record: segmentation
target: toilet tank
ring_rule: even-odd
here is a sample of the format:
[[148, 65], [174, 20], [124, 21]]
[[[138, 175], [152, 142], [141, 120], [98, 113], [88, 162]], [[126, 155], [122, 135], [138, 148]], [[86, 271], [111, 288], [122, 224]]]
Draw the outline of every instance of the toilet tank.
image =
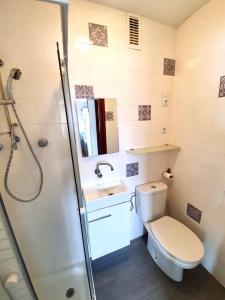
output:
[[161, 218], [165, 213], [167, 194], [167, 189], [168, 189], [167, 185], [161, 182], [151, 182], [153, 183], [149, 183], [141, 185], [136, 188], [136, 205], [137, 213], [142, 222], [147, 222], [155, 220]]

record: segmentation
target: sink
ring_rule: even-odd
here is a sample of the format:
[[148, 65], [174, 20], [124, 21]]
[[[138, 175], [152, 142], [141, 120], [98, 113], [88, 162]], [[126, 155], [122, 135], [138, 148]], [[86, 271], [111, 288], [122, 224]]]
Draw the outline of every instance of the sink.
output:
[[110, 182], [107, 183], [99, 184], [95, 186], [83, 188], [84, 200], [85, 198], [86, 203], [87, 211], [92, 211], [96, 209], [99, 209], [124, 202], [124, 196], [129, 193], [129, 191], [127, 187], [123, 181], [121, 180], [118, 180]]
[[101, 197], [105, 197], [114, 195], [122, 193], [127, 192], [128, 189], [127, 188], [125, 184], [121, 181], [114, 181], [114, 182], [98, 185], [96, 187]]
[[128, 189], [126, 185], [120, 180], [116, 181], [101, 184], [91, 187], [83, 188], [84, 196], [84, 197], [86, 201], [97, 200], [104, 197], [107, 197], [119, 194], [126, 192], [128, 192]]

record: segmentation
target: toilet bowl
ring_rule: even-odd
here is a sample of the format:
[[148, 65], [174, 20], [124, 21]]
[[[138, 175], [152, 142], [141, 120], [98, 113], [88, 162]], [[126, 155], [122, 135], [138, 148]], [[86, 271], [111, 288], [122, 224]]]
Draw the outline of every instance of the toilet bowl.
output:
[[165, 211], [167, 190], [167, 186], [161, 182], [154, 182], [138, 186], [136, 190], [136, 202], [137, 212], [143, 223], [148, 233], [148, 241], [147, 248], [153, 259], [163, 272], [172, 279], [178, 282], [183, 280], [183, 269], [191, 269], [197, 266], [201, 261], [204, 255], [204, 249], [202, 243], [198, 237], [188, 228], [185, 225], [171, 217], [165, 215]]
[[201, 261], [203, 257], [204, 253], [204, 249], [202, 244], [199, 238], [189, 229], [184, 225], [178, 221], [168, 216], [164, 216], [158, 220], [144, 224], [146, 229], [148, 233], [148, 242], [147, 247], [152, 257], [161, 270], [165, 272], [170, 278], [176, 281], [182, 281], [183, 277], [183, 269], [191, 269], [197, 266]]

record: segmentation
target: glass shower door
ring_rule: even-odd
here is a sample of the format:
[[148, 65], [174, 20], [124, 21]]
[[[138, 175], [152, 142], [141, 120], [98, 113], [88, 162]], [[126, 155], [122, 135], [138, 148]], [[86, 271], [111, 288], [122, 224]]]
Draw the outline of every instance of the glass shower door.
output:
[[27, 271], [15, 240], [14, 235], [5, 210], [4, 205], [0, 195], [0, 300], [36, 300], [37, 298], [30, 281]]
[[74, 122], [72, 110], [70, 93], [69, 82], [67, 67], [66, 60], [60, 56], [59, 44], [57, 42], [57, 53], [60, 73], [61, 79], [62, 88], [66, 113], [69, 140], [70, 142], [70, 148], [72, 160], [75, 181], [76, 185], [78, 201], [78, 206], [82, 236], [84, 251], [86, 267], [89, 286], [91, 297], [92, 300], [95, 300], [96, 298], [94, 283], [92, 271], [91, 261], [89, 252], [88, 229], [86, 211], [85, 204], [82, 193], [79, 172], [77, 155], [75, 135]]

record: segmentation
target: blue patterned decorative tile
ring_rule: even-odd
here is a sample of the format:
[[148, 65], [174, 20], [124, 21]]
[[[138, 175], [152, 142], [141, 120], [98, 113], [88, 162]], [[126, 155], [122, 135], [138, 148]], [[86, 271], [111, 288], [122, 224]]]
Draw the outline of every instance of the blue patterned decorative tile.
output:
[[176, 61], [173, 59], [164, 58], [164, 75], [174, 76], [175, 74], [175, 67]]
[[93, 86], [83, 85], [75, 85], [75, 92], [76, 98], [94, 98]]
[[201, 212], [200, 210], [189, 203], [188, 202], [186, 214], [195, 221], [200, 224], [202, 214], [202, 210]]
[[107, 26], [91, 23], [89, 23], [89, 39], [92, 44], [97, 46], [108, 47], [108, 41]]
[[225, 97], [225, 76], [221, 76], [220, 79], [219, 95], [219, 97]]
[[114, 112], [112, 111], [106, 111], [105, 114], [105, 120], [108, 121], [114, 121]]
[[135, 163], [131, 163], [126, 165], [126, 177], [128, 177], [135, 176], [139, 174], [139, 163], [137, 162]]
[[151, 105], [139, 105], [139, 112], [138, 110], [139, 117], [139, 121], [144, 121], [151, 120]]

